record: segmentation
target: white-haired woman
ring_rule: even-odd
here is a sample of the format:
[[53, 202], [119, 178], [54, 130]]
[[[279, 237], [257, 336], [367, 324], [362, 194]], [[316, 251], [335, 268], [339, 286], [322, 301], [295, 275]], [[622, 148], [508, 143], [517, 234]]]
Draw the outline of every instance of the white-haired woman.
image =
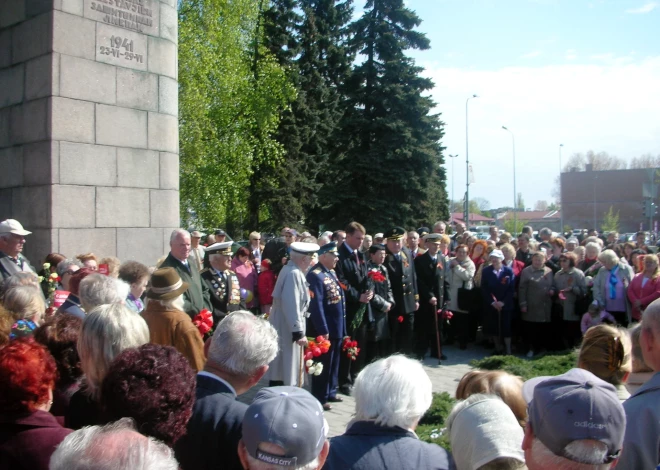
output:
[[82, 388], [71, 397], [65, 420], [66, 427], [73, 429], [78, 429], [84, 426], [99, 424], [103, 423], [99, 401], [101, 384], [113, 359], [121, 352], [126, 349], [140, 346], [149, 342], [149, 331], [146, 323], [140, 315], [132, 311], [121, 303], [102, 305], [94, 309], [85, 317], [79, 337], [77, 346], [82, 368], [85, 375]]
[[522, 271], [519, 287], [519, 303], [523, 322], [524, 338], [529, 347], [527, 357], [531, 358], [537, 352], [548, 344], [547, 332], [551, 324], [552, 314], [552, 298], [554, 294], [553, 286], [554, 278], [551, 268], [545, 266], [546, 256], [543, 252], [535, 252], [532, 256], [532, 264]]
[[79, 296], [82, 308], [87, 312], [89, 312], [98, 306], [107, 304], [124, 302], [130, 291], [130, 287], [127, 283], [112, 277], [99, 274], [91, 274], [80, 281], [79, 292]]
[[362, 469], [379, 469], [396, 468], [400, 470], [424, 470], [449, 468], [449, 458], [445, 450], [438, 446], [424, 442], [418, 439], [414, 432], [420, 419], [432, 404], [432, 385], [428, 376], [419, 362], [400, 355], [394, 355], [369, 364], [361, 371], [354, 384], [353, 395], [355, 399], [355, 418], [350, 422], [344, 435], [333, 438], [327, 460], [323, 468], [327, 470]]
[[627, 291], [634, 276], [634, 271], [625, 261], [621, 261], [613, 250], [603, 250], [597, 259], [603, 265], [594, 279], [592, 292], [594, 300], [598, 301], [599, 306], [609, 312], [616, 320], [620, 325], [627, 326], [631, 317], [631, 306], [627, 295]]
[[271, 386], [276, 385], [302, 386], [303, 371], [302, 352], [307, 342], [306, 335], [306, 321], [310, 299], [309, 288], [305, 276], [310, 267], [312, 256], [320, 248], [316, 243], [294, 242], [290, 245], [290, 261], [281, 269], [272, 294], [273, 302], [269, 320], [278, 333], [279, 351], [277, 357], [272, 361], [267, 375]]

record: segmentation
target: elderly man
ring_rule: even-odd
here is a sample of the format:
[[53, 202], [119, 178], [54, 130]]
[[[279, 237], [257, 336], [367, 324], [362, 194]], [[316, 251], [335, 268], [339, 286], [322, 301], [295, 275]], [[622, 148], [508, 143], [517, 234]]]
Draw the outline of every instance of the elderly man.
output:
[[222, 229], [216, 229], [214, 233], [215, 242], [218, 243], [222, 243], [226, 241], [226, 232]]
[[100, 274], [95, 273], [87, 276], [80, 282], [79, 289], [79, 297], [81, 305], [85, 312], [89, 313], [95, 308], [101, 305], [116, 303], [123, 303], [130, 291], [130, 286], [126, 283], [120, 280]]
[[273, 387], [260, 390], [246, 411], [242, 429], [243, 436], [237, 449], [244, 469], [257, 470], [266, 470], [287, 468], [294, 469], [315, 470], [323, 468], [328, 453], [329, 443], [327, 439], [328, 425], [318, 401], [304, 389], [291, 387]]
[[36, 272], [27, 259], [22, 254], [25, 242], [25, 236], [32, 234], [23, 228], [23, 226], [16, 220], [10, 218], [0, 222], [0, 283], [15, 273], [25, 271]]
[[445, 223], [441, 221], [437, 221], [433, 226], [433, 233], [444, 234], [445, 234], [446, 229], [446, 225]]
[[340, 247], [344, 242], [346, 238], [347, 234], [347, 232], [343, 230], [338, 230], [332, 233], [331, 240], [336, 242], [338, 247]]
[[194, 260], [190, 258], [191, 244], [191, 238], [190, 233], [182, 229], [175, 229], [172, 233], [170, 239], [170, 252], [159, 268], [170, 267], [175, 269], [181, 278], [182, 282], [188, 283], [188, 288], [184, 294], [184, 306], [183, 310], [193, 319], [202, 309], [211, 309], [210, 296], [208, 288], [201, 280], [199, 270], [195, 267]]
[[207, 360], [203, 370], [197, 376], [196, 399], [188, 426], [188, 431], [175, 445], [176, 456], [180, 463], [182, 470], [213, 470], [221, 468], [234, 469], [241, 467], [237, 451], [241, 433], [241, 428], [247, 405], [238, 401], [237, 396], [246, 392], [256, 385], [266, 372], [269, 364], [277, 354], [278, 342], [276, 330], [265, 320], [261, 319], [246, 311], [236, 311], [218, 325], [208, 347]]
[[395, 355], [375, 362], [365, 367], [356, 380], [354, 393], [355, 401], [355, 417], [349, 425], [344, 435], [331, 438], [330, 452], [324, 470], [375, 469], [424, 470], [453, 468], [453, 462], [445, 450], [438, 446], [420, 441], [414, 432], [420, 419], [431, 405], [432, 399], [432, 385], [428, 376], [419, 362], [399, 355]]
[[[361, 348], [367, 348], [367, 330], [373, 316], [369, 302], [373, 297], [373, 292], [368, 289], [368, 271], [364, 254], [360, 250], [366, 235], [365, 227], [357, 222], [351, 222], [345, 228], [346, 238], [343, 244], [338, 247], [339, 260], [336, 266], [337, 276], [345, 291], [346, 305], [346, 317], [347, 335], [359, 343]], [[342, 393], [350, 396], [352, 383], [365, 363], [365, 358], [367, 354], [367, 349], [362, 349], [356, 361], [352, 361], [343, 353], [340, 358], [339, 383]], [[359, 311], [363, 312], [361, 319], [355, 317]]]
[[[624, 433], [626, 428], [626, 417], [615, 387], [583, 369], [572, 369], [564, 374], [553, 377], [539, 377], [526, 381], [523, 387], [523, 395], [528, 404], [528, 421], [522, 446], [525, 453], [525, 460], [529, 470], [552, 470], [556, 469], [575, 470], [604, 470], [614, 466], [622, 449]], [[621, 465], [616, 467], [627, 469], [650, 469], [655, 467], [655, 463], [651, 466]], [[656, 450], [658, 435], [655, 432]]]
[[239, 281], [237, 276], [231, 269], [232, 253], [231, 248], [232, 242], [221, 242], [205, 248], [209, 258], [210, 267], [204, 270], [201, 274], [202, 282], [208, 290], [210, 294], [214, 324], [218, 324], [222, 320], [230, 313], [237, 310], [246, 308], [245, 303], [241, 298]]
[[660, 463], [660, 409], [658, 405], [660, 398], [660, 300], [656, 300], [649, 305], [643, 314], [639, 341], [644, 361], [656, 373], [625, 402], [624, 407], [628, 424], [626, 429], [622, 455], [617, 467], [625, 469], [653, 469]]
[[392, 347], [394, 352], [401, 352], [412, 355], [413, 351], [414, 314], [419, 308], [419, 299], [414, 262], [410, 251], [402, 246], [402, 239], [405, 233], [404, 229], [400, 227], [394, 227], [385, 233], [387, 240], [386, 250], [387, 254], [384, 265], [387, 269], [395, 302], [395, 306], [389, 312], [390, 333], [392, 337]]
[[526, 268], [532, 264], [532, 252], [529, 247], [530, 240], [530, 236], [525, 233], [521, 233], [518, 237], [518, 248], [516, 252], [516, 260], [524, 263]]
[[409, 231], [407, 234], [407, 247], [411, 253], [412, 259], [414, 259], [423, 254], [426, 250], [420, 247], [420, 234], [416, 231]]
[[306, 331], [306, 319], [309, 315], [310, 295], [305, 275], [310, 267], [312, 254], [318, 251], [320, 247], [315, 243], [293, 242], [290, 247], [290, 261], [283, 267], [278, 276], [273, 292], [273, 302], [269, 320], [278, 333], [279, 352], [276, 358], [271, 362], [268, 377], [271, 385], [279, 385], [302, 386], [304, 377], [303, 350], [307, 344]]
[[80, 429], [68, 435], [57, 448], [51, 457], [49, 470], [119, 469], [144, 470], [177, 470], [179, 467], [171, 449], [163, 443], [153, 438], [144, 436], [138, 432], [131, 419], [125, 418], [105, 426], [91, 426]]
[[306, 276], [311, 294], [310, 315], [308, 322], [308, 334], [313, 337], [322, 336], [331, 342], [330, 350], [319, 358], [323, 368], [321, 374], [312, 378], [312, 393], [323, 406], [324, 410], [331, 410], [331, 405], [327, 402], [342, 402], [341, 398], [337, 396], [339, 367], [343, 338], [346, 334], [345, 316], [346, 304], [343, 290], [334, 271], [338, 258], [337, 242], [331, 242], [318, 249], [319, 263], [312, 268]]
[[204, 233], [197, 231], [192, 231], [191, 234], [191, 248], [190, 257], [193, 261], [193, 265], [197, 267], [200, 272], [203, 270], [204, 264], [204, 246], [200, 245], [201, 238], [206, 235]]

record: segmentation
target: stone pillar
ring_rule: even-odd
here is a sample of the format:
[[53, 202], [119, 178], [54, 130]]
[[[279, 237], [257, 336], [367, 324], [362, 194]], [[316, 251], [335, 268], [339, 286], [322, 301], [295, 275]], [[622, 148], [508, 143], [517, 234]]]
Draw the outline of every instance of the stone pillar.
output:
[[59, 252], [67, 256], [92, 251], [101, 256], [114, 255], [123, 260], [134, 259], [151, 265], [169, 249], [167, 242], [172, 229], [179, 226], [179, 192], [177, 48], [177, 23], [176, 0], [0, 0], [0, 220], [10, 217], [18, 220], [34, 234], [27, 238], [25, 253], [35, 265], [49, 252]]

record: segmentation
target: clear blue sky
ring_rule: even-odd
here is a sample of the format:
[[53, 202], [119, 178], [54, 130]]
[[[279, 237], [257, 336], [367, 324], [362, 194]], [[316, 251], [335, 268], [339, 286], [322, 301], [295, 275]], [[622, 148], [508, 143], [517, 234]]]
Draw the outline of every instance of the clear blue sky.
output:
[[[563, 142], [562, 156], [564, 164], [570, 154], [591, 150], [607, 152], [625, 159], [649, 153], [660, 155], [660, 1], [622, 0], [407, 0], [408, 7], [416, 11], [423, 21], [419, 29], [431, 39], [431, 50], [411, 52], [417, 62], [436, 83], [433, 95], [446, 126], [443, 143], [447, 148], [446, 154], [460, 154], [455, 161], [455, 199], [461, 199], [465, 186], [465, 99], [475, 93], [481, 96], [469, 103], [470, 158], [476, 179], [470, 196], [485, 197], [495, 207], [513, 204], [513, 172], [511, 136], [500, 128], [504, 124], [515, 134], [517, 190], [522, 193], [528, 208], [538, 200], [552, 200], [551, 192], [559, 167], [559, 144]], [[448, 164], [448, 191], [451, 197], [452, 172]], [[362, 0], [355, 0], [356, 7], [362, 6]]]

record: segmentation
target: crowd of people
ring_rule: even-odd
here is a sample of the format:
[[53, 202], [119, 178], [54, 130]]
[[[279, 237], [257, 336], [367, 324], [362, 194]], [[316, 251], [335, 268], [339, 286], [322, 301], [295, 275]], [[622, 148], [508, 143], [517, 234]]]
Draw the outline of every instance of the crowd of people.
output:
[[[52, 252], [37, 270], [22, 253], [30, 232], [14, 219], [0, 223], [0, 468], [23, 469], [354, 469], [561, 469], [654, 469], [660, 462], [660, 299], [658, 258], [643, 244], [618, 246], [615, 237], [590, 234], [581, 240], [540, 229], [537, 240], [529, 226], [516, 236], [493, 229], [488, 240], [480, 240], [459, 224], [450, 237], [443, 222], [409, 231], [397, 226], [370, 236], [358, 221], [317, 237], [285, 227], [280, 236], [267, 241], [254, 231], [238, 250], [221, 229], [211, 235], [180, 229], [172, 231], [169, 253], [151, 265], [88, 253], [69, 257]], [[471, 371], [458, 383], [457, 401], [446, 422], [450, 450], [419, 440], [414, 430], [432, 403], [432, 384], [420, 361], [429, 356], [444, 360], [443, 346], [456, 341], [461, 349], [479, 339], [496, 353], [534, 355], [545, 350], [579, 347], [576, 367], [563, 375], [523, 380], [501, 371]], [[344, 395], [355, 397], [355, 415], [343, 434], [329, 439], [325, 415]], [[237, 398], [267, 380], [248, 405]]]

